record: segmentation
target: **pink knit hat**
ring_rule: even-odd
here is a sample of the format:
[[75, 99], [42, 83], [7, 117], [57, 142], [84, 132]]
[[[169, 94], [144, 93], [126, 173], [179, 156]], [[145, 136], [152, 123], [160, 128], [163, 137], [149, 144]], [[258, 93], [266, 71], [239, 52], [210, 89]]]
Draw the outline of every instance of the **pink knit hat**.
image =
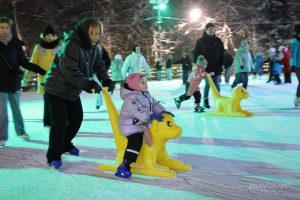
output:
[[126, 81], [128, 85], [129, 88], [134, 90], [137, 91], [141, 91], [141, 87], [140, 89], [139, 82], [140, 78], [144, 77], [144, 75], [140, 73], [132, 73], [134, 74], [130, 74], [127, 78], [127, 81]]

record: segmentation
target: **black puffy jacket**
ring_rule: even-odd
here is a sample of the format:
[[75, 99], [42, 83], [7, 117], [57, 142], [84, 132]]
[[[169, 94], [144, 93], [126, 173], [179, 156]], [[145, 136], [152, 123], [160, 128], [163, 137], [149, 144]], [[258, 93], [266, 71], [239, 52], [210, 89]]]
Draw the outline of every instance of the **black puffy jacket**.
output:
[[80, 21], [71, 33], [67, 37], [62, 47], [56, 55], [51, 67], [46, 76], [45, 83], [45, 91], [50, 94], [55, 95], [67, 100], [72, 101], [76, 100], [79, 96], [83, 89], [89, 87], [90, 82], [90, 78], [92, 74], [96, 74], [100, 81], [105, 81], [109, 79], [107, 68], [105, 66], [101, 56], [102, 55], [101, 50], [97, 45], [92, 47], [88, 34], [88, 27], [94, 20], [89, 18], [85, 18]]
[[203, 55], [206, 59], [208, 63], [207, 66], [206, 71], [209, 72], [214, 72], [216, 76], [221, 74], [224, 60], [224, 48], [223, 43], [218, 37], [214, 36], [211, 36], [207, 35], [204, 31], [203, 37], [199, 39], [198, 40], [193, 51], [193, 57], [195, 64], [199, 55]]
[[45, 75], [45, 71], [37, 65], [34, 64], [29, 62], [26, 57], [22, 48], [24, 44], [21, 40], [18, 39], [13, 37], [8, 43], [6, 46], [4, 43], [0, 42], [0, 92], [11, 92], [13, 93], [19, 90], [20, 90], [21, 85], [21, 81], [23, 73], [20, 67], [21, 66], [28, 70], [33, 71], [42, 75]]

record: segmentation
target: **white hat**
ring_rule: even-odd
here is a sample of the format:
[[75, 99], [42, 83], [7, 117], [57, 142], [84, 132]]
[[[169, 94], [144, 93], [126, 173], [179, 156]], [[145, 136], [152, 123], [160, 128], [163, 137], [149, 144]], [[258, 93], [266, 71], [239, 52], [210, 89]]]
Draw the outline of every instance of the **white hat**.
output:
[[118, 60], [122, 60], [122, 55], [120, 54], [116, 54], [114, 57], [114, 59]]
[[283, 46], [279, 46], [278, 49], [279, 52], [281, 52], [286, 48]]
[[269, 52], [274, 53], [276, 52], [276, 49], [272, 47], [270, 49], [269, 47]]

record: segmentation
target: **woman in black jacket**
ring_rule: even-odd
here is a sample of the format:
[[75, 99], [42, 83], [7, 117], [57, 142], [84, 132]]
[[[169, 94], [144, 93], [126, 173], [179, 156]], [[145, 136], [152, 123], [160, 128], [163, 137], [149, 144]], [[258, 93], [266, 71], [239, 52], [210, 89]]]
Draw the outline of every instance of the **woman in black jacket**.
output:
[[22, 75], [23, 73], [19, 66], [21, 66], [29, 70], [33, 71], [42, 75], [45, 75], [46, 72], [37, 65], [28, 62], [23, 50], [22, 47], [24, 43], [18, 39], [12, 36], [11, 30], [13, 23], [11, 19], [4, 17], [0, 17], [0, 114], [0, 146], [4, 146], [6, 141], [8, 138], [8, 124], [7, 101], [10, 102], [13, 118], [14, 123], [16, 132], [18, 136], [24, 139], [29, 139], [29, 135], [25, 132], [23, 119], [20, 108], [19, 104], [20, 98], [20, 92]]
[[72, 140], [76, 135], [81, 125], [83, 118], [83, 113], [81, 101], [79, 95], [83, 90], [89, 93], [100, 93], [101, 87], [96, 81], [89, 79], [94, 73], [101, 82], [103, 86], [108, 86], [111, 92], [114, 88], [114, 84], [109, 78], [107, 70], [102, 59], [100, 50], [97, 46], [100, 37], [102, 33], [102, 28], [96, 20], [89, 18], [82, 18], [74, 27], [66, 37], [61, 49], [56, 55], [51, 67], [46, 76], [45, 87], [45, 93], [49, 106], [51, 118], [51, 124], [49, 144], [47, 155], [47, 161], [50, 167], [59, 169], [62, 164], [61, 159], [61, 155], [66, 152], [72, 155], [79, 155], [79, 149], [72, 144]]

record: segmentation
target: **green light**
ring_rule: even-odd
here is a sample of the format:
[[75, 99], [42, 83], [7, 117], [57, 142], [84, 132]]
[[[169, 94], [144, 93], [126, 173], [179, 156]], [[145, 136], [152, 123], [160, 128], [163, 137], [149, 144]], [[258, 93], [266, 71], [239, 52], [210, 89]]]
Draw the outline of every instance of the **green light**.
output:
[[159, 4], [159, 9], [161, 10], [165, 10], [166, 8], [166, 4]]

